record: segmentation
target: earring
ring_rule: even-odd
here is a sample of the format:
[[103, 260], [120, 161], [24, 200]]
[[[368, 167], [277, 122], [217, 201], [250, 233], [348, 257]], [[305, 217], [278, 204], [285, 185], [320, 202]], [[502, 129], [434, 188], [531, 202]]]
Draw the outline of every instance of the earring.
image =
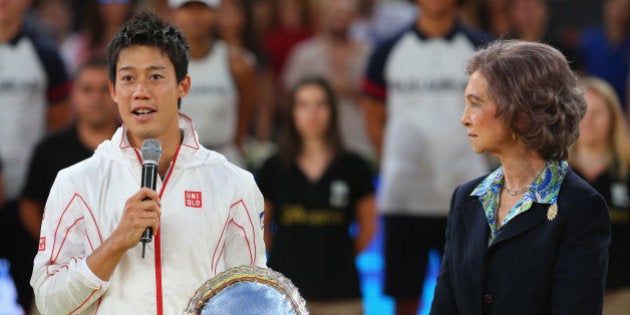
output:
[[519, 139], [517, 138], [519, 138], [517, 134], [513, 132], [512, 135], [513, 140], [515, 140], [515, 141]]

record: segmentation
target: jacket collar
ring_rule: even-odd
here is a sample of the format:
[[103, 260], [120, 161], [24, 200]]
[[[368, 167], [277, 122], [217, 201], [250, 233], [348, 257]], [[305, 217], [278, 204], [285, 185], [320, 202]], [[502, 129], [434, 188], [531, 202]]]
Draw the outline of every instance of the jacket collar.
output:
[[[185, 115], [180, 113], [179, 116], [179, 127], [183, 134], [183, 140], [181, 146], [187, 147], [195, 150], [199, 150], [199, 145], [193, 123], [191, 118]], [[125, 150], [133, 148], [129, 141], [127, 134], [128, 132], [126, 125], [123, 124], [116, 132], [112, 138], [112, 143], [118, 143], [118, 145], [121, 150]]]
[[[127, 164], [131, 163], [131, 165], [136, 166], [142, 164], [141, 154], [139, 149], [132, 146], [129, 141], [127, 134], [128, 130], [124, 124], [114, 133], [110, 141], [107, 141], [99, 146], [97, 153], [107, 156], [112, 159]], [[191, 118], [181, 113], [179, 115], [179, 126], [183, 135], [183, 139], [181, 144], [174, 159], [179, 165], [184, 165], [193, 160], [199, 151], [200, 147], [193, 123]]]
[[496, 227], [496, 221], [497, 211], [499, 204], [501, 191], [504, 185], [504, 178], [503, 169], [500, 167], [484, 179], [472, 192], [470, 196], [478, 196], [490, 228], [491, 236], [492, 241], [501, 229], [505, 227], [513, 220], [531, 209], [533, 204], [555, 204], [561, 187], [568, 170], [568, 163], [564, 161], [547, 160], [544, 168], [521, 198], [508, 213], [504, 220], [504, 224], [500, 228]]

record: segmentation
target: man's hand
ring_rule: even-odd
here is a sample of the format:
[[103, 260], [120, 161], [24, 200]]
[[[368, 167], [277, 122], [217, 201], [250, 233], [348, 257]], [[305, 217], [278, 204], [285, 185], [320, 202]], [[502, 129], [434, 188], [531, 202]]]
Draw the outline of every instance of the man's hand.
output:
[[143, 232], [147, 227], [151, 227], [155, 234], [158, 230], [160, 225], [160, 217], [161, 211], [158, 193], [148, 188], [142, 188], [135, 194], [126, 201], [124, 210], [119, 225], [109, 238], [87, 258], [87, 263], [91, 271], [102, 280], [108, 281], [113, 273], [120, 260], [128, 250], [138, 245]]
[[135, 247], [138, 243], [143, 233], [147, 227], [151, 227], [156, 234], [160, 224], [160, 217], [161, 211], [158, 193], [148, 188], [142, 188], [135, 194], [126, 201], [125, 206], [119, 225], [110, 238], [114, 240], [120, 247], [126, 250]]

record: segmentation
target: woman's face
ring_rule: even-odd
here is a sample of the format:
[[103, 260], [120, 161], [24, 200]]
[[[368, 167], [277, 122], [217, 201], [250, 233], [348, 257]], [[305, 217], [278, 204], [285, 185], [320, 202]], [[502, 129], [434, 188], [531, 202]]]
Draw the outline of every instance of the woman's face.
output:
[[329, 125], [331, 117], [330, 106], [324, 89], [318, 85], [314, 84], [306, 84], [298, 89], [295, 95], [295, 103], [293, 111], [293, 118], [298, 134], [304, 139], [319, 139], [324, 137]]
[[462, 125], [466, 128], [467, 135], [474, 151], [478, 153], [488, 152], [487, 153], [499, 154], [504, 150], [515, 144], [512, 134], [500, 119], [496, 117], [497, 109], [496, 103], [490, 99], [487, 93], [488, 84], [483, 74], [476, 70], [470, 77], [465, 92], [465, 96], [466, 106], [463, 114], [461, 120]]
[[587, 104], [587, 110], [585, 115], [580, 124], [580, 133], [579, 142], [585, 145], [607, 143], [610, 135], [612, 123], [612, 116], [604, 98], [599, 94], [592, 90], [587, 90], [584, 96]]

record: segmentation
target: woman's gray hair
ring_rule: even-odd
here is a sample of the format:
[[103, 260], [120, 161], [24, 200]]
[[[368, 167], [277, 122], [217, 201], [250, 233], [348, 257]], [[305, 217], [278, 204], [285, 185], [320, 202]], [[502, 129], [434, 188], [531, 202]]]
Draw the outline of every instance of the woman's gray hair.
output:
[[488, 97], [497, 104], [497, 114], [525, 145], [535, 150], [545, 159], [566, 160], [568, 156], [568, 148], [579, 136], [579, 123], [585, 114], [586, 106], [582, 91], [579, 87], [577, 77], [571, 70], [565, 57], [560, 51], [546, 44], [516, 40], [496, 40], [475, 54], [466, 65], [468, 74], [479, 71], [488, 82]]

